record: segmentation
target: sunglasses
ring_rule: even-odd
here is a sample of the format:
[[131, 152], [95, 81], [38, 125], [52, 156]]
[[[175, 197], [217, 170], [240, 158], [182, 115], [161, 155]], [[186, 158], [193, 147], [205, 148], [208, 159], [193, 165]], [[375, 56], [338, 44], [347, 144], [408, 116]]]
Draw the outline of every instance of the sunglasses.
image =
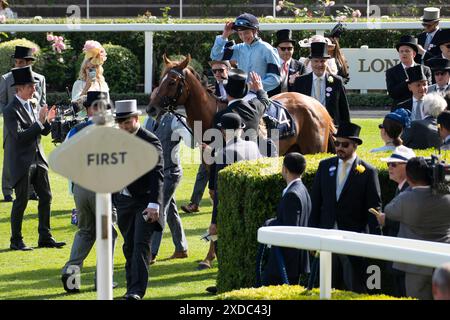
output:
[[431, 26], [434, 24], [428, 23], [422, 23], [422, 26], [426, 27]]
[[334, 141], [335, 148], [336, 147], [348, 148], [350, 144], [351, 143], [347, 141], [341, 142], [336, 140], [337, 141]]
[[279, 47], [281, 51], [293, 51], [294, 47]]
[[448, 49], [450, 49], [450, 44], [446, 44], [445, 47]]
[[212, 69], [212, 72], [215, 73], [223, 73], [225, 69]]

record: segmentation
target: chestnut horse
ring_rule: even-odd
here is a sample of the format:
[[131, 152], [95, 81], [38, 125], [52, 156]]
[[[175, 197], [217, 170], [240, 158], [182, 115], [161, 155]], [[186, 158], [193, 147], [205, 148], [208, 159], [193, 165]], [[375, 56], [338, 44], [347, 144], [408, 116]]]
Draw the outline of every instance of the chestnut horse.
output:
[[[152, 95], [148, 108], [155, 108], [167, 111], [174, 110], [179, 105], [184, 105], [187, 117], [187, 122], [190, 128], [194, 128], [194, 121], [202, 121], [202, 133], [213, 126], [213, 120], [216, 112], [226, 106], [220, 104], [216, 97], [201, 84], [199, 75], [188, 65], [191, 59], [190, 54], [183, 62], [172, 62], [164, 55], [165, 68], [162, 74], [159, 88]], [[271, 98], [282, 103], [294, 119], [296, 127], [296, 135], [279, 140], [279, 154], [283, 155], [289, 152], [299, 152], [303, 154], [312, 154], [322, 152], [334, 152], [332, 135], [335, 131], [332, 119], [325, 108], [316, 99], [298, 93], [289, 92], [276, 95]]]

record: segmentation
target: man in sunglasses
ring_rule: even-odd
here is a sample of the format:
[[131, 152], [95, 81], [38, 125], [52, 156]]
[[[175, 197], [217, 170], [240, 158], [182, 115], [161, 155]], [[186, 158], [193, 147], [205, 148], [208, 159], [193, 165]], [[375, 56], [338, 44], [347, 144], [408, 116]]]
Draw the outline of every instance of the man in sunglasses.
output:
[[436, 92], [443, 97], [450, 89], [450, 60], [442, 58], [434, 58], [429, 60], [428, 61], [428, 65], [431, 69], [433, 73], [436, 83], [432, 85], [428, 88], [428, 93]]
[[214, 94], [218, 97], [220, 97], [220, 101], [227, 102], [227, 93], [224, 86], [224, 81], [228, 79], [228, 72], [231, 68], [231, 63], [227, 60], [220, 61], [214, 60], [209, 62], [209, 64], [211, 67], [211, 71], [213, 74], [215, 79], [214, 88]]
[[[236, 60], [238, 66], [248, 74], [251, 72], [255, 72], [261, 77], [264, 90], [267, 92], [272, 90], [280, 85], [280, 59], [275, 49], [268, 43], [263, 41], [258, 37], [259, 23], [257, 19], [253, 14], [245, 13], [237, 17], [234, 22], [228, 21], [225, 25], [222, 35], [217, 36], [213, 47], [210, 56], [212, 60]], [[233, 33], [237, 33], [242, 42], [227, 48], [228, 39]]]
[[420, 64], [435, 56], [439, 56], [442, 52], [436, 42], [438, 38], [438, 34], [442, 31], [439, 27], [440, 17], [440, 8], [429, 7], [424, 9], [424, 14], [421, 18], [424, 29], [422, 33], [418, 35], [418, 54], [415, 58], [415, 61]]
[[[409, 185], [406, 176], [406, 165], [407, 161], [416, 156], [413, 150], [404, 146], [397, 146], [394, 150], [390, 157], [380, 159], [388, 164], [389, 179], [397, 183], [395, 195], [396, 196], [408, 189]], [[392, 275], [394, 286], [392, 294], [397, 297], [403, 297], [406, 295], [405, 286], [405, 273], [399, 270], [393, 269], [392, 265], [393, 263], [389, 261], [386, 266], [386, 270]], [[385, 219], [384, 231], [384, 235], [395, 237], [398, 237], [400, 222], [389, 219]]]
[[277, 39], [274, 45], [277, 50], [282, 63], [280, 73], [281, 78], [281, 82], [279, 86], [273, 90], [268, 93], [269, 97], [284, 92], [288, 92], [293, 91], [293, 85], [296, 78], [306, 73], [304, 64], [298, 60], [291, 58], [293, 57], [295, 40], [292, 39], [292, 34], [291, 30], [287, 29], [279, 30], [276, 34]]
[[[367, 211], [370, 207], [378, 210], [381, 206], [380, 186], [376, 169], [372, 166], [358, 157], [356, 153], [357, 147], [362, 144], [359, 134], [361, 128], [355, 124], [347, 122], [340, 125], [335, 136], [336, 156], [321, 161], [315, 176], [311, 193], [312, 209], [308, 225], [315, 228], [332, 229], [366, 233], [368, 225], [371, 233], [378, 233], [376, 219]], [[366, 262], [364, 258], [344, 255], [333, 255], [333, 267], [332, 284], [333, 288], [350, 290], [356, 292], [366, 292]]]

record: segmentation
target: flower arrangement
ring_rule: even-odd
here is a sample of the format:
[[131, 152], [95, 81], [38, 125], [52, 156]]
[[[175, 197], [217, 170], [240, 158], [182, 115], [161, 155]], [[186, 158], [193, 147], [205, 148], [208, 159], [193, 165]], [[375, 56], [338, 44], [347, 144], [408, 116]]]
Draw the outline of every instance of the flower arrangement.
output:
[[52, 49], [57, 53], [62, 53], [62, 51], [66, 50], [66, 45], [64, 42], [64, 37], [60, 36], [55, 36], [51, 33], [47, 33], [47, 41], [52, 42]]
[[355, 168], [356, 171], [360, 174], [364, 173], [366, 169], [362, 164], [358, 164]]
[[95, 65], [102, 65], [107, 59], [107, 54], [105, 50], [99, 42], [93, 40], [89, 40], [85, 42], [85, 44], [83, 50], [87, 59], [91, 59], [91, 63]]

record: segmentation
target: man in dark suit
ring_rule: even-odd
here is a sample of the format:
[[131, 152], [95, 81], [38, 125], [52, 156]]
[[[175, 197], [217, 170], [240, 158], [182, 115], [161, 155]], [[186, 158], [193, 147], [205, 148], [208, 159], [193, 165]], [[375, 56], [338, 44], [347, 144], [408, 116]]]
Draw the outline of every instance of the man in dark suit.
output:
[[[283, 160], [282, 175], [288, 186], [283, 191], [282, 198], [278, 207], [276, 218], [269, 219], [265, 224], [267, 226], [296, 226], [307, 227], [311, 209], [311, 200], [308, 191], [302, 182], [301, 177], [306, 167], [306, 161], [302, 154], [296, 153], [287, 153]], [[263, 278], [263, 285], [277, 285], [283, 283], [276, 256], [274, 250], [280, 250], [286, 269], [289, 284], [298, 284], [300, 274], [305, 273], [309, 273], [309, 267], [308, 252], [304, 250], [291, 249], [272, 246]]]
[[436, 57], [441, 57], [450, 60], [450, 29], [445, 29], [440, 32], [439, 33], [437, 37], [436, 44], [440, 49], [442, 53], [443, 54]]
[[[360, 127], [351, 123], [342, 123], [337, 130], [335, 143], [337, 156], [321, 161], [314, 179], [311, 196], [312, 204], [312, 210], [308, 225], [315, 228], [334, 229], [364, 233], [369, 229], [373, 233], [378, 233], [376, 219], [368, 213], [369, 208], [380, 209], [381, 205], [380, 187], [377, 172], [375, 168], [358, 157], [356, 153], [357, 147], [363, 143], [359, 137]], [[365, 280], [366, 276], [365, 260], [360, 257], [333, 255], [333, 288], [345, 289], [357, 292], [366, 292]]]
[[120, 192], [113, 195], [117, 209], [118, 225], [124, 239], [123, 251], [126, 259], [126, 271], [127, 291], [124, 298], [128, 300], [139, 300], [143, 298], [147, 287], [149, 274], [148, 270], [151, 257], [151, 239], [154, 231], [162, 231], [165, 223], [164, 215], [161, 211], [163, 207], [163, 160], [161, 143], [154, 134], [139, 126], [139, 112], [135, 103], [124, 103], [116, 106], [115, 118], [120, 128], [153, 145], [158, 153], [159, 160], [156, 166], [151, 170], [130, 184]]
[[52, 198], [48, 176], [48, 165], [40, 142], [41, 134], [46, 135], [50, 134], [50, 122], [55, 118], [55, 107], [48, 110], [47, 106], [40, 107], [31, 100], [36, 89], [34, 84], [38, 81], [33, 77], [31, 67], [11, 69], [14, 81], [12, 85], [16, 87], [16, 94], [14, 100], [9, 103], [3, 113], [6, 130], [5, 149], [9, 151], [6, 156], [10, 165], [11, 183], [15, 190], [16, 198], [13, 203], [11, 214], [11, 228], [12, 232], [10, 248], [14, 250], [32, 250], [23, 242], [22, 231], [22, 223], [24, 212], [28, 204], [29, 184], [33, 185], [39, 197], [38, 211], [39, 223], [39, 236], [38, 247], [62, 247], [66, 243], [55, 241], [50, 232], [50, 206]]
[[442, 58], [433, 58], [428, 61], [428, 65], [431, 69], [433, 73], [436, 83], [428, 87], [428, 93], [436, 92], [442, 96], [445, 96], [446, 92], [450, 92], [450, 60]]
[[[10, 102], [14, 100], [16, 92], [12, 85], [14, 81], [11, 71], [1, 76], [0, 81], [0, 114], [3, 110]], [[3, 140], [4, 154], [2, 176], [2, 191], [6, 202], [12, 202], [13, 200], [12, 193], [13, 195], [13, 188], [10, 182], [10, 170], [6, 155], [10, 151], [5, 148], [6, 128], [4, 125], [3, 130]], [[14, 68], [20, 68], [32, 65], [35, 60], [31, 48], [16, 45], [14, 54], [11, 56], [14, 60]], [[42, 107], [46, 104], [46, 86], [45, 77], [33, 71], [33, 77], [37, 80], [36, 85], [36, 90], [32, 97], [36, 99], [38, 105]], [[31, 185], [30, 190], [30, 199], [37, 200], [36, 194]]]
[[[407, 161], [416, 156], [413, 150], [402, 145], [397, 147], [396, 147], [390, 157], [381, 159], [382, 161], [387, 162], [389, 175], [389, 179], [397, 183], [395, 195], [396, 196], [408, 189], [409, 185], [406, 178], [406, 165]], [[393, 268], [393, 262], [387, 260], [386, 265], [386, 269], [393, 278], [394, 285], [392, 295], [399, 297], [403, 297], [406, 295], [405, 282], [405, 272]], [[384, 235], [394, 237], [398, 237], [400, 223], [397, 221], [389, 219], [385, 219], [384, 231]]]
[[306, 73], [304, 64], [297, 60], [292, 58], [295, 49], [294, 45], [296, 41], [292, 39], [292, 34], [291, 30], [287, 29], [282, 29], [284, 30], [279, 30], [276, 34], [277, 39], [274, 45], [275, 49], [276, 47], [281, 60], [281, 68], [280, 73], [281, 81], [280, 85], [276, 88], [268, 92], [268, 97], [284, 92], [291, 92], [293, 88], [293, 84], [296, 78]]
[[335, 124], [340, 125], [343, 123], [350, 122], [349, 106], [344, 86], [341, 78], [326, 72], [326, 60], [330, 58], [328, 51], [328, 44], [321, 42], [313, 42], [311, 45], [311, 52], [309, 58], [311, 61], [312, 72], [306, 75], [301, 76], [295, 80], [292, 91], [307, 95], [312, 97], [319, 101], [327, 110], [333, 119]]
[[405, 81], [407, 88], [412, 95], [412, 97], [396, 105], [392, 110], [393, 111], [400, 108], [403, 108], [411, 111], [411, 120], [419, 120], [424, 119], [425, 115], [424, 110], [424, 99], [428, 91], [428, 79], [426, 75], [426, 71], [428, 67], [421, 65], [417, 65], [406, 70], [407, 77]]
[[439, 45], [435, 45], [438, 38], [438, 34], [442, 31], [439, 29], [440, 15], [440, 9], [438, 8], [429, 7], [424, 9], [424, 14], [421, 18], [424, 30], [418, 37], [418, 46], [419, 50], [418, 54], [415, 58], [416, 63], [422, 64], [432, 57], [441, 56], [441, 51]]
[[228, 60], [218, 61], [215, 60], [208, 62], [211, 67], [211, 71], [215, 79], [214, 88], [214, 94], [219, 97], [221, 101], [226, 102], [227, 100], [227, 94], [225, 89], [225, 85], [224, 81], [228, 79], [228, 73], [232, 67]]
[[450, 150], [450, 111], [446, 110], [445, 110], [437, 117], [437, 121], [438, 125], [440, 138], [441, 138], [443, 142], [441, 146], [440, 147], [441, 150]]
[[[411, 98], [412, 95], [406, 83], [407, 77], [407, 69], [408, 69], [417, 65], [414, 60], [418, 52], [417, 39], [409, 35], [401, 36], [399, 43], [396, 44], [396, 48], [399, 54], [400, 63], [386, 71], [386, 83], [388, 94], [394, 101], [394, 110], [397, 105]], [[428, 85], [432, 85], [432, 75], [429, 67], [424, 66], [424, 72]]]
[[[430, 170], [424, 158], [420, 157], [415, 157], [408, 160], [406, 167], [407, 180], [411, 188], [407, 190], [396, 197], [385, 207], [384, 212], [378, 217], [380, 224], [384, 224], [385, 217], [400, 222], [400, 228], [398, 236], [404, 238], [437, 242], [450, 243], [450, 217], [449, 213], [450, 201], [450, 195], [432, 192], [431, 183]], [[405, 272], [405, 279], [406, 295], [413, 298], [432, 300], [432, 268], [395, 262], [393, 266], [394, 268]]]

